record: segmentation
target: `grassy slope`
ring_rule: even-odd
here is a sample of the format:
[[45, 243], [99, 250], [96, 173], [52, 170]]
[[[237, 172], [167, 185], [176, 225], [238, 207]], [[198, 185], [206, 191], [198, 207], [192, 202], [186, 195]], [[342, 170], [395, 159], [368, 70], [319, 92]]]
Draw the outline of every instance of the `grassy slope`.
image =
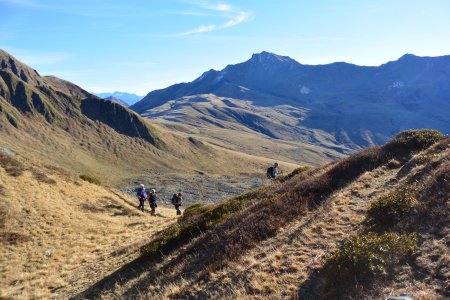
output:
[[[0, 50], [1, 70], [0, 75], [0, 147], [5, 147], [31, 159], [41, 160], [49, 164], [57, 164], [69, 170], [94, 176], [109, 184], [122, 184], [133, 178], [139, 177], [150, 169], [157, 169], [162, 173], [176, 172], [186, 174], [198, 171], [213, 175], [223, 175], [244, 176], [262, 172], [271, 160], [257, 155], [252, 156], [240, 153], [238, 149], [227, 149], [222, 146], [208, 145], [200, 142], [194, 143], [185, 136], [174, 134], [162, 128], [156, 128], [134, 113], [118, 105], [109, 103], [96, 98], [72, 83], [50, 76], [41, 76], [35, 71], [8, 54]], [[285, 165], [285, 169], [290, 169], [296, 165], [292, 162]]]
[[[94, 280], [99, 280], [127, 261], [136, 258], [140, 245], [159, 231], [175, 221], [175, 210], [166, 208], [159, 208], [160, 216], [151, 217], [148, 212], [140, 213], [136, 208], [136, 200], [113, 190], [85, 182], [57, 168], [46, 167], [24, 161], [14, 165], [15, 160], [2, 154], [0, 172], [0, 240], [2, 251], [0, 258], [1, 274], [0, 297], [21, 299], [30, 298], [65, 298], [89, 284]], [[47, 248], [52, 250], [51, 256], [46, 256]]]
[[247, 101], [232, 99], [208, 94], [186, 97], [172, 101], [146, 112], [143, 116], [150, 118], [152, 123], [156, 123], [176, 131], [186, 133], [207, 140], [211, 142], [243, 152], [256, 155], [274, 157], [281, 160], [304, 163], [317, 166], [333, 158], [342, 157], [344, 152], [349, 154], [351, 150], [341, 145], [330, 135], [320, 131], [300, 127], [299, 122], [303, 121], [303, 110], [280, 106], [270, 108], [254, 105]]
[[[450, 149], [450, 139], [446, 138], [427, 150], [417, 153], [421, 146], [405, 143], [398, 139], [384, 147], [369, 149], [345, 159], [314, 170], [301, 173], [288, 181], [264, 188], [257, 193], [243, 198], [250, 201], [249, 205], [239, 206], [242, 201], [237, 198], [219, 203], [211, 207], [197, 208], [192, 217], [184, 216], [180, 225], [166, 229], [151, 245], [165, 236], [165, 240], [159, 248], [165, 255], [162, 259], [152, 255], [148, 257], [147, 263], [132, 270], [125, 270], [85, 291], [85, 296], [102, 294], [107, 298], [112, 298], [112, 293], [128, 297], [166, 297], [173, 298], [191, 296], [202, 298], [291, 298], [299, 292], [308, 299], [337, 297], [332, 290], [322, 290], [324, 279], [317, 275], [327, 265], [327, 257], [339, 249], [343, 242], [350, 237], [372, 230], [367, 223], [367, 212], [369, 205], [380, 197], [401, 187], [416, 182], [422, 183], [417, 202], [409, 214], [404, 216], [409, 222], [402, 222], [388, 229], [394, 232], [417, 232], [419, 239], [414, 265], [393, 265], [393, 277], [378, 276], [363, 289], [350, 285], [343, 298], [384, 298], [391, 293], [407, 292], [417, 296], [432, 298], [448, 296], [445, 280], [450, 274], [448, 260], [450, 254], [444, 242], [450, 238], [448, 225], [449, 197], [448, 182]], [[218, 223], [214, 221], [217, 216], [213, 211], [232, 212], [221, 216]], [[148, 245], [144, 250], [151, 252], [154, 247]], [[239, 205], [237, 212], [233, 212], [233, 205]], [[190, 220], [194, 226], [186, 225], [186, 220]], [[188, 239], [178, 238], [184, 234]]]

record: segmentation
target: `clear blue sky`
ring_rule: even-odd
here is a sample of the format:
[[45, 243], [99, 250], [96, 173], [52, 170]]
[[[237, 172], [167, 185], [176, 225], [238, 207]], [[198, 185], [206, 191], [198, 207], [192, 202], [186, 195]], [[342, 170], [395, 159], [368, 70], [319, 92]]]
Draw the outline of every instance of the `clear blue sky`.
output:
[[450, 55], [450, 1], [444, 0], [284, 0], [275, 1], [253, 0], [249, 1], [164, 0], [0, 0], [0, 48], [4, 49], [45, 75], [54, 75], [73, 82], [92, 92], [125, 91], [141, 94], [179, 82], [193, 80], [203, 72], [212, 68], [221, 69], [227, 65], [247, 60], [254, 53], [266, 51], [289, 56], [304, 64], [320, 64], [342, 61], [365, 65], [378, 65], [408, 53], [424, 56]]

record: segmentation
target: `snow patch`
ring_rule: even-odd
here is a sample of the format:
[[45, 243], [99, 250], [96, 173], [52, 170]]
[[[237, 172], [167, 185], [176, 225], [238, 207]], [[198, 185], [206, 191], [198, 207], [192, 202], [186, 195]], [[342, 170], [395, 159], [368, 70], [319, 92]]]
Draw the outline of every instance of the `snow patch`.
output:
[[215, 84], [216, 83], [222, 80], [225, 75], [226, 75], [226, 71], [224, 70], [220, 71], [219, 73], [214, 80]]
[[390, 88], [401, 88], [405, 86], [403, 85], [405, 85], [403, 81], [396, 81], [392, 83], [393, 84], [388, 87]]
[[303, 94], [310, 94], [311, 90], [310, 88], [304, 85], [299, 85], [300, 93]]

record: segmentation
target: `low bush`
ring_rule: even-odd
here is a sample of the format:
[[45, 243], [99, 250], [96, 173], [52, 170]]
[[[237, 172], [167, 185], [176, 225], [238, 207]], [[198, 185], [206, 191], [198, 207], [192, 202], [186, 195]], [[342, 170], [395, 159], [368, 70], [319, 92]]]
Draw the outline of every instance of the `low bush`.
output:
[[149, 243], [141, 247], [140, 252], [141, 250], [141, 254], [150, 254], [163, 250], [164, 247], [175, 242], [180, 231], [180, 227], [176, 224], [173, 224], [163, 230], [158, 234], [156, 238]]
[[33, 175], [34, 178], [38, 181], [43, 183], [52, 184], [56, 184], [56, 181], [53, 179], [48, 177], [46, 174], [39, 170], [35, 168], [32, 168], [31, 171]]
[[410, 130], [404, 131], [398, 134], [385, 145], [385, 148], [394, 152], [408, 151], [413, 150], [419, 151], [427, 148], [438, 141], [444, 137], [439, 131], [427, 129], [420, 129], [418, 130]]
[[100, 179], [99, 181], [97, 178], [87, 175], [80, 175], [79, 178], [90, 183], [98, 185], [101, 185]]
[[303, 166], [295, 169], [290, 173], [284, 176], [281, 176], [275, 179], [275, 181], [280, 181], [278, 182], [283, 183], [294, 177], [299, 174], [309, 170], [312, 168], [308, 166]]
[[214, 205], [209, 205], [195, 204], [192, 206], [187, 208], [183, 215], [179, 220], [179, 224], [183, 227], [187, 227], [190, 225], [194, 225], [202, 230], [208, 229], [222, 220], [252, 204], [251, 200], [255, 198], [259, 193], [258, 189], [225, 201], [219, 203]]
[[23, 164], [13, 157], [7, 154], [0, 151], [0, 166], [2, 166], [9, 175], [16, 177], [22, 175], [25, 170]]
[[0, 232], [0, 244], [11, 245], [15, 245], [21, 243], [27, 242], [31, 240], [31, 237], [27, 235], [21, 233], [13, 232]]
[[399, 221], [401, 217], [408, 213], [412, 208], [417, 198], [416, 197], [417, 192], [415, 187], [409, 187], [407, 188], [401, 188], [394, 191], [377, 199], [370, 204], [367, 212], [368, 218], [370, 222], [377, 225], [388, 226], [392, 225]]
[[339, 288], [345, 285], [354, 283], [363, 284], [375, 276], [386, 276], [400, 263], [404, 260], [410, 258], [417, 248], [417, 234], [414, 233], [410, 234], [404, 233], [400, 235], [392, 232], [387, 232], [380, 234], [370, 232], [366, 234], [354, 237], [348, 241], [336, 252], [326, 259], [326, 264], [323, 271], [326, 281], [327, 289]]
[[159, 251], [169, 251], [172, 246], [196, 236], [202, 232], [210, 229], [223, 220], [251, 205], [253, 200], [260, 194], [260, 190], [255, 190], [234, 198], [212, 205], [198, 204], [194, 204], [187, 208], [179, 219], [177, 224], [172, 225], [159, 233], [155, 239], [141, 248], [141, 254], [150, 254]]

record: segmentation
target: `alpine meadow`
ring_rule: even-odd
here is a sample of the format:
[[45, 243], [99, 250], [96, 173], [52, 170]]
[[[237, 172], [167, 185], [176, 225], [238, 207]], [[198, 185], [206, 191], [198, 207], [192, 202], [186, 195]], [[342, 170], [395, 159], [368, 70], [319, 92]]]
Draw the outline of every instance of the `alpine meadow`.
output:
[[317, 2], [293, 1], [178, 0], [158, 1], [0, 0], [0, 217], [0, 299], [345, 299], [428, 300], [450, 299], [450, 37], [450, 3], [442, 0], [321, 1]]

